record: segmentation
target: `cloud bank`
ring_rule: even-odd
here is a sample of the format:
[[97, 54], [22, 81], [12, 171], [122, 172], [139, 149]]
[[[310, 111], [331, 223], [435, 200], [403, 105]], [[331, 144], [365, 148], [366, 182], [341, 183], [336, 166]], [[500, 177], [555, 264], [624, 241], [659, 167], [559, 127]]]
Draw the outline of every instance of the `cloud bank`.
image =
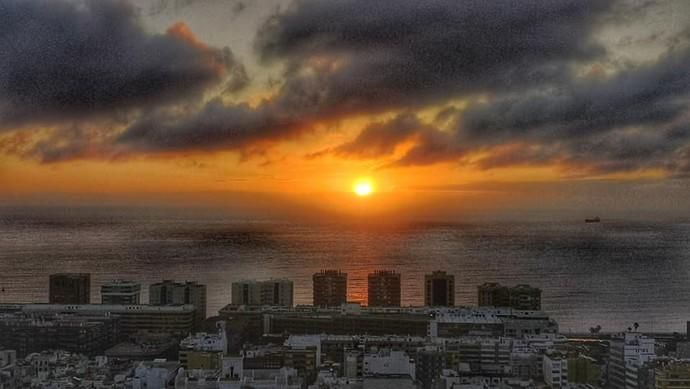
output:
[[[613, 52], [635, 40], [629, 36], [607, 43], [602, 30], [617, 23], [640, 24], [663, 2], [638, 5], [622, 0], [521, 1], [432, 1], [300, 0], [272, 16], [255, 34], [256, 55], [262, 65], [280, 69], [279, 85], [263, 101], [253, 103], [223, 99], [223, 93], [241, 90], [250, 82], [246, 71], [229, 49], [210, 47], [199, 41], [183, 23], [172, 26], [165, 34], [148, 34], [127, 3], [109, 0], [80, 3], [11, 0], [0, 5], [0, 51], [11, 54], [0, 65], [0, 126], [7, 131], [38, 124], [88, 120], [93, 117], [121, 120], [118, 129], [108, 132], [62, 131], [33, 145], [25, 155], [49, 162], [102, 155], [227, 151], [246, 153], [313, 132], [315, 124], [337, 122], [351, 117], [394, 113], [391, 120], [374, 119], [348, 142], [306, 155], [313, 159], [328, 154], [343, 158], [380, 159], [386, 169], [451, 162], [489, 169], [521, 165], [559, 165], [590, 174], [657, 169], [681, 178], [690, 172], [690, 120], [689, 24], [674, 35], [653, 33], [643, 44], [658, 46], [662, 54], [651, 60], [632, 62]], [[433, 121], [421, 113], [431, 108], [441, 112]], [[465, 103], [462, 109], [452, 108], [459, 99]], [[10, 150], [20, 150], [15, 136]]]
[[68, 120], [81, 120], [98, 115], [113, 115], [126, 110], [157, 107], [163, 104], [198, 98], [204, 90], [220, 82], [228, 72], [241, 79], [244, 73], [241, 65], [228, 49], [211, 48], [198, 41], [183, 23], [172, 26], [166, 34], [150, 34], [143, 29], [133, 9], [125, 1], [107, 0], [90, 0], [83, 2], [24, 0], [8, 0], [0, 3], [0, 50], [2, 57], [0, 64], [0, 127], [6, 130], [28, 125], [44, 124], [49, 125]]

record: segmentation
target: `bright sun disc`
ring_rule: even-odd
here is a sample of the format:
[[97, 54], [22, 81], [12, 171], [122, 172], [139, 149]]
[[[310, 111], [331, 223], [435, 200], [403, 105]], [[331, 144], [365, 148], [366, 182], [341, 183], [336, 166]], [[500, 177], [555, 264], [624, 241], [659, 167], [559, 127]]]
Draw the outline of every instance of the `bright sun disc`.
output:
[[361, 196], [362, 197], [370, 195], [373, 191], [373, 186], [370, 182], [366, 181], [361, 181], [354, 184], [354, 192], [357, 196]]

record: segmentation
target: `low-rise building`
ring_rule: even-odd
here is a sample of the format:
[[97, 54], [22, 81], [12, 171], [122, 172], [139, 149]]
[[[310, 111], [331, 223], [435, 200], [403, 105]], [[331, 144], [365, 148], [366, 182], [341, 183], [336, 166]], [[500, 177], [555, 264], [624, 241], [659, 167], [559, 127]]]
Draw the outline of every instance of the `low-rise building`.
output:
[[0, 349], [0, 389], [12, 389], [17, 388], [19, 382], [17, 360], [17, 354], [15, 350]]
[[195, 307], [191, 305], [169, 306], [134, 305], [112, 305], [96, 304], [74, 305], [50, 304], [27, 304], [21, 306], [21, 312], [34, 317], [47, 317], [60, 314], [69, 315], [76, 317], [115, 317], [119, 318], [120, 335], [133, 335], [139, 332], [168, 333], [175, 336], [185, 336], [195, 329]]
[[100, 353], [113, 346], [120, 339], [120, 320], [116, 317], [92, 316], [76, 316], [57, 313], [42, 315], [20, 313], [10, 314], [0, 314], [0, 345], [15, 350], [20, 357], [50, 349], [59, 349], [89, 355]]
[[497, 283], [484, 283], [478, 287], [478, 306], [509, 307], [521, 310], [541, 310], [541, 289], [524, 284], [519, 284], [513, 287], [504, 286]]
[[227, 351], [227, 341], [224, 321], [217, 323], [218, 332], [216, 334], [198, 333], [187, 337], [180, 341], [179, 360], [181, 366], [187, 369], [197, 369], [216, 370], [222, 368], [222, 359]]
[[671, 360], [662, 363], [656, 367], [654, 375], [656, 389], [690, 389], [690, 360]]
[[362, 375], [365, 377], [410, 377], [414, 382], [415, 378], [415, 362], [408, 354], [403, 351], [382, 350], [375, 353], [370, 353], [364, 354], [363, 358]]

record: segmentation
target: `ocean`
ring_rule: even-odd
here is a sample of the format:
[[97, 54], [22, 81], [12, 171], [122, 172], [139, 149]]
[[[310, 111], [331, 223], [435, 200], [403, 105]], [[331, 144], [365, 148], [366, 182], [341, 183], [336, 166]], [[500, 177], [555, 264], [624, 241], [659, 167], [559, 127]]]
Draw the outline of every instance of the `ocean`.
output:
[[257, 220], [238, 220], [226, 215], [188, 210], [184, 212], [120, 207], [0, 207], [0, 302], [48, 302], [48, 275], [57, 272], [87, 272], [92, 274], [92, 302], [100, 302], [99, 285], [111, 279], [126, 279], [142, 282], [142, 300], [148, 301], [147, 285], [165, 279], [200, 281], [208, 286], [208, 313], [213, 314], [231, 301], [231, 282], [243, 279], [289, 278], [295, 282], [295, 303], [311, 304], [311, 274], [325, 268], [341, 269], [349, 274], [349, 300], [366, 302], [366, 276], [376, 269], [392, 269], [401, 273], [403, 305], [422, 305], [424, 274], [436, 270], [444, 270], [456, 276], [456, 305], [475, 305], [477, 286], [485, 282], [498, 282], [509, 285], [521, 283], [539, 287], [543, 290], [543, 310], [557, 320], [562, 332], [581, 332], [600, 324], [604, 332], [620, 331], [638, 321], [643, 332], [684, 332], [690, 316], [690, 223], [604, 220], [600, 223], [585, 223], [581, 220], [542, 222], [411, 223], [371, 224], [363, 221], [343, 223], [288, 222]]

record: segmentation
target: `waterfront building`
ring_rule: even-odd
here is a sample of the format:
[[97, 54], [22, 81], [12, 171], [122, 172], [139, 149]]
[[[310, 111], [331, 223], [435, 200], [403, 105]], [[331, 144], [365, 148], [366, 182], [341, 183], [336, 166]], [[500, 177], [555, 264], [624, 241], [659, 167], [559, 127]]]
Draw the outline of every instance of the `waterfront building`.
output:
[[292, 307], [293, 305], [294, 286], [292, 281], [287, 279], [272, 279], [263, 281], [251, 280], [245, 280], [232, 283], [232, 303], [236, 305], [262, 305]]
[[541, 310], [541, 289], [524, 284], [520, 284], [513, 287], [509, 287], [496, 283], [484, 283], [478, 287], [478, 306], [509, 307], [522, 310]]
[[90, 304], [90, 274], [86, 273], [59, 273], [57, 274], [51, 274], [49, 278], [49, 302], [52, 304]]
[[188, 281], [182, 283], [169, 280], [164, 280], [161, 282], [149, 285], [149, 304], [154, 306], [175, 305], [193, 305], [195, 308], [195, 319], [197, 326], [207, 318], [207, 290], [206, 285]]
[[323, 270], [313, 275], [313, 305], [320, 307], [330, 307], [339, 306], [347, 302], [347, 274], [338, 270]]
[[375, 307], [392, 307], [401, 305], [401, 279], [400, 274], [393, 271], [387, 271], [376, 271], [368, 275], [368, 306]]
[[454, 275], [448, 274], [444, 271], [435, 271], [430, 274], [425, 275], [425, 306], [453, 306], [455, 301], [455, 282]]
[[140, 284], [132, 281], [122, 280], [116, 280], [106, 283], [101, 286], [101, 304], [125, 304], [129, 305], [131, 304], [136, 305], [141, 303], [140, 298], [141, 288]]
[[350, 335], [378, 335], [423, 336], [446, 338], [469, 335], [480, 336], [501, 336], [521, 338], [528, 335], [541, 335], [535, 341], [552, 342], [556, 339], [547, 337], [558, 332], [558, 324], [541, 311], [524, 311], [502, 308], [399, 307], [395, 308], [362, 307], [358, 310], [348, 310], [302, 306], [290, 309], [281, 307], [257, 307], [229, 305], [220, 310], [219, 314], [228, 324], [237, 337], [246, 341], [270, 334], [304, 335], [313, 334]]
[[139, 332], [165, 333], [175, 336], [185, 336], [195, 329], [195, 307], [191, 305], [167, 306], [135, 305], [116, 305], [94, 304], [72, 305], [50, 304], [28, 304], [20, 306], [22, 313], [36, 317], [48, 317], [52, 315], [67, 314], [77, 317], [119, 317], [120, 334], [126, 336], [133, 335]]

